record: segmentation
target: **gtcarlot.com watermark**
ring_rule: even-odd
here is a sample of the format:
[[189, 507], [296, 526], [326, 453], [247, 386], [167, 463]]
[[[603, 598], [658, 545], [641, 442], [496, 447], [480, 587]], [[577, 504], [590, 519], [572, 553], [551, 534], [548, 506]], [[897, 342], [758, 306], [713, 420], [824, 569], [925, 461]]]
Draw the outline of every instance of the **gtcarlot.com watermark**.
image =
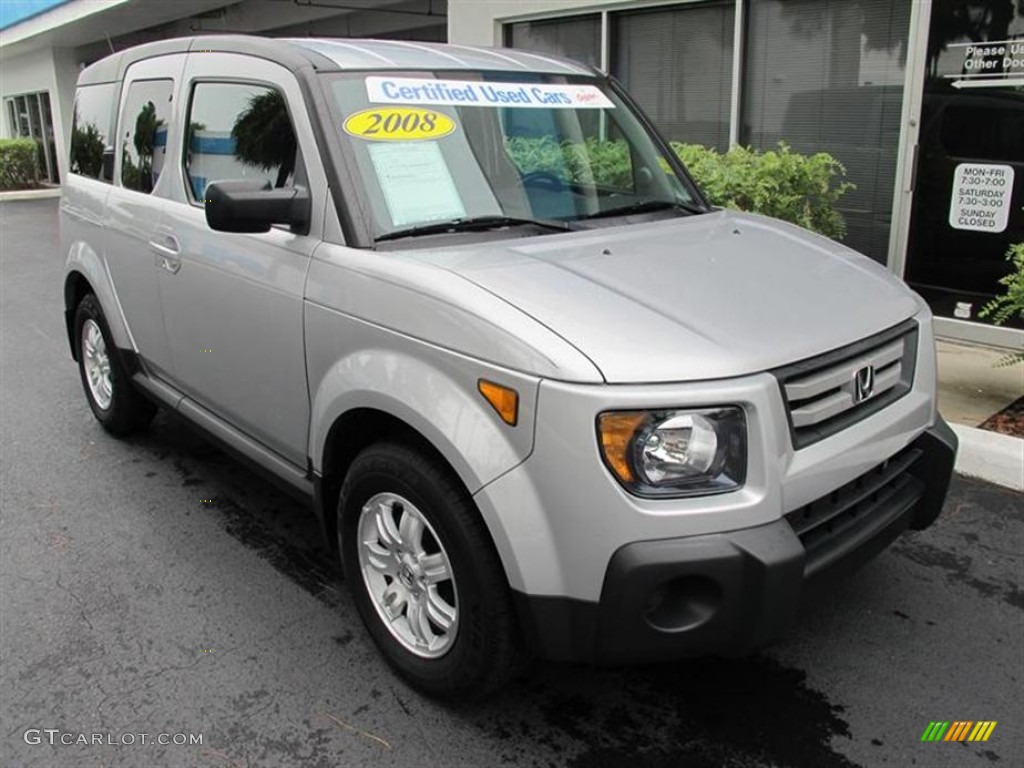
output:
[[23, 738], [26, 744], [33, 745], [47, 744], [53, 746], [61, 745], [98, 746], [124, 746], [147, 745], [170, 746], [194, 746], [203, 744], [203, 734], [183, 733], [167, 733], [163, 732], [155, 734], [146, 732], [132, 733], [92, 733], [69, 731], [52, 728], [29, 728], [24, 731]]

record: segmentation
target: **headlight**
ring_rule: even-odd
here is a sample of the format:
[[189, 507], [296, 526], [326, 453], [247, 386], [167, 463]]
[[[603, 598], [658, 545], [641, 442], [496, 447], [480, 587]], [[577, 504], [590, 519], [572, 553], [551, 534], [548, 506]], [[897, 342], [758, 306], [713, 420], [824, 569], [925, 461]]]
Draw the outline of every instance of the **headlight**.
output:
[[676, 497], [722, 493], [740, 488], [745, 481], [747, 448], [745, 415], [741, 408], [731, 406], [703, 409], [606, 412], [598, 416], [598, 433], [602, 456], [607, 466], [628, 491], [641, 496]]

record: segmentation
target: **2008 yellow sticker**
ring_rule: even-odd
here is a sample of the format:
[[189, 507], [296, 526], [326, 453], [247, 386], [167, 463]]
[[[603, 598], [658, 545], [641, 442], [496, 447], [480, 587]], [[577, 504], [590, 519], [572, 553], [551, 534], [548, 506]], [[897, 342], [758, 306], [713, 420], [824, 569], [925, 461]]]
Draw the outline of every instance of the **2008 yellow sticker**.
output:
[[455, 121], [440, 112], [420, 108], [400, 107], [379, 107], [365, 110], [351, 115], [344, 121], [343, 128], [350, 135], [369, 140], [398, 141], [411, 141], [440, 138], [448, 135], [457, 129]]

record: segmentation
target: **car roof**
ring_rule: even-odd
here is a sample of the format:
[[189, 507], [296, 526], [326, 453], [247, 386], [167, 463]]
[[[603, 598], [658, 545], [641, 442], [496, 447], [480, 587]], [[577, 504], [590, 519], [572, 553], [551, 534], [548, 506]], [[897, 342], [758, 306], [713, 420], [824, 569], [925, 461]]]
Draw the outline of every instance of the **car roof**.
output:
[[320, 71], [366, 70], [476, 70], [554, 74], [593, 75], [597, 71], [574, 60], [528, 51], [391, 40], [335, 38], [273, 38], [239, 35], [214, 35], [178, 38], [145, 44], [112, 54], [84, 69], [79, 76], [80, 86], [121, 80], [128, 66], [140, 60], [175, 53], [204, 51], [247, 54], [276, 61], [294, 70], [307, 67]]
[[526, 71], [559, 74], [593, 74], [593, 70], [575, 61], [555, 56], [511, 49], [497, 49], [445, 44], [369, 39], [323, 39], [301, 38], [286, 40], [294, 45], [322, 54], [336, 63], [340, 69], [420, 69]]

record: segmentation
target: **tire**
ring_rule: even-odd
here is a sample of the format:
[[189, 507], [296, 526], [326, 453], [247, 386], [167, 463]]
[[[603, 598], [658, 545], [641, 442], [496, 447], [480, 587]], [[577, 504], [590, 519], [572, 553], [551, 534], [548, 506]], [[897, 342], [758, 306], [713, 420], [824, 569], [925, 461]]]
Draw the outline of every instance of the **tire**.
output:
[[79, 371], [86, 397], [93, 414], [107, 432], [117, 436], [125, 436], [147, 427], [155, 415], [156, 406], [137, 391], [132, 384], [114, 344], [99, 302], [93, 294], [87, 294], [78, 305], [75, 312], [74, 325]]
[[[391, 666], [423, 693], [442, 698], [476, 698], [495, 691], [523, 668], [525, 656], [504, 571], [485, 526], [471, 498], [441, 461], [400, 443], [381, 443], [365, 449], [352, 463], [340, 492], [337, 527], [344, 572], [365, 627]], [[392, 607], [386, 609], [381, 598], [391, 593]], [[421, 519], [418, 547], [415, 518]], [[390, 610], [397, 618], [388, 622], [384, 614]], [[381, 524], [390, 515], [392, 528]]]

